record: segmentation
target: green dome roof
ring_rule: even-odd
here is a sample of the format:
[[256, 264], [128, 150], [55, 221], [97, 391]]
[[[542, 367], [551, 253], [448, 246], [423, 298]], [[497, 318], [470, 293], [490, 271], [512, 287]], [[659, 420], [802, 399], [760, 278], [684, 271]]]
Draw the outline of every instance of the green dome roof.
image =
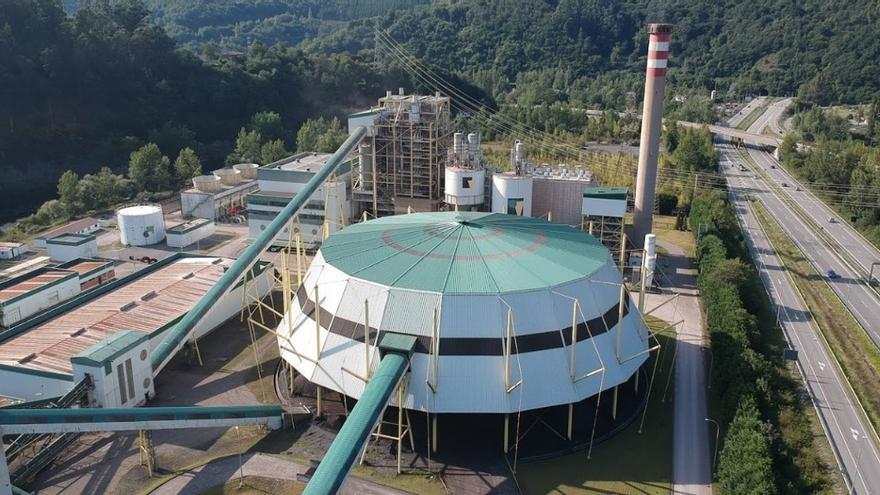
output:
[[611, 261], [608, 250], [595, 238], [579, 230], [535, 218], [483, 212], [440, 212], [391, 216], [353, 225], [329, 237], [320, 250], [325, 262], [353, 277], [393, 287], [451, 294], [493, 294], [541, 289], [584, 278]]

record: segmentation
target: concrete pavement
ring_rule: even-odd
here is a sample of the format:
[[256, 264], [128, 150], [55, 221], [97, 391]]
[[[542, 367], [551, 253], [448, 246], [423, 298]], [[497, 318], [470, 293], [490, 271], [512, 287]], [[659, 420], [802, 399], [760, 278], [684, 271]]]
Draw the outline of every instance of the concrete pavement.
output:
[[671, 289], [675, 294], [646, 294], [646, 311], [652, 315], [671, 323], [684, 320], [681, 325], [676, 326], [673, 448], [673, 493], [684, 495], [711, 495], [712, 471], [712, 452], [708, 433], [707, 410], [705, 358], [707, 354], [704, 323], [698, 292], [696, 286], [695, 270], [688, 254], [676, 245], [658, 240], [658, 244], [670, 253], [662, 259], [667, 266], [662, 268], [664, 288]]

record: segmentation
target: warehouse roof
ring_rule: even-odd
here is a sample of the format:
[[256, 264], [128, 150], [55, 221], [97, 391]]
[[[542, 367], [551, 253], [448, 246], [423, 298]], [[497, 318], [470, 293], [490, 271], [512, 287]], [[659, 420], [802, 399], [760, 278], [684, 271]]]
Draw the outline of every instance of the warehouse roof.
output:
[[96, 240], [96, 236], [92, 234], [85, 234], [68, 233], [46, 239], [47, 244], [76, 246], [88, 243]]
[[114, 267], [116, 262], [114, 260], [99, 258], [78, 258], [58, 265], [58, 268], [72, 270], [78, 273], [81, 279], [82, 278], [104, 269]]
[[552, 287], [588, 276], [609, 262], [609, 252], [598, 240], [580, 230], [534, 218], [500, 214], [473, 212], [440, 212], [392, 216], [353, 225], [331, 236], [321, 248], [322, 256], [327, 263], [351, 276], [388, 286], [444, 293], [503, 293]]
[[76, 276], [75, 272], [69, 270], [50, 268], [46, 267], [38, 269], [0, 283], [0, 303], [5, 303], [26, 295], [38, 292], [69, 278]]
[[159, 262], [116, 282], [95, 290], [91, 295], [72, 300], [57, 316], [46, 318], [36, 323], [12, 328], [0, 336], [0, 364], [19, 366], [40, 370], [67, 373], [71, 372], [70, 358], [122, 330], [135, 330], [151, 334], [166, 328], [189, 310], [221, 276], [232, 261], [228, 258], [177, 256]]
[[76, 220], [65, 225], [52, 230], [43, 234], [38, 237], [40, 239], [50, 239], [68, 233], [75, 233], [85, 229], [93, 227], [99, 223], [97, 219], [91, 217], [87, 217], [82, 219]]

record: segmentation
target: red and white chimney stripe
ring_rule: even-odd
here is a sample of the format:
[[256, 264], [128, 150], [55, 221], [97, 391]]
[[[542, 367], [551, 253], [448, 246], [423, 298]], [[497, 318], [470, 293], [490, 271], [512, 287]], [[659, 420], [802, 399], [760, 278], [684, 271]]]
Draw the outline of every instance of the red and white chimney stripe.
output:
[[669, 51], [669, 45], [670, 33], [650, 33], [649, 38], [647, 69], [648, 75], [654, 77], [665, 77], [666, 73], [667, 63]]

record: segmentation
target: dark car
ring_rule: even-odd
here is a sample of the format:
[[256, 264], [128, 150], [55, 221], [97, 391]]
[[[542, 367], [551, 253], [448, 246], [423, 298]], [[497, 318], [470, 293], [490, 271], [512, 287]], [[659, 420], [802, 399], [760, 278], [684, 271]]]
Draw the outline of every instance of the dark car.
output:
[[826, 273], [827, 277], [830, 279], [835, 279], [839, 277], [837, 273], [833, 270], [828, 270]]

